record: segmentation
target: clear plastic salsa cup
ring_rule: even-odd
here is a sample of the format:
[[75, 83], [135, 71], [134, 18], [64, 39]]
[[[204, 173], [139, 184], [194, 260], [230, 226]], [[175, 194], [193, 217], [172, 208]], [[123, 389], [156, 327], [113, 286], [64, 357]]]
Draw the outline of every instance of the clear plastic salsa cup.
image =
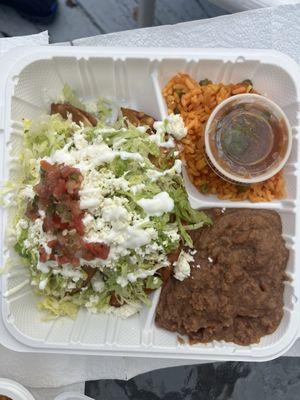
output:
[[209, 163], [216, 173], [225, 180], [242, 184], [248, 184], [262, 182], [272, 177], [284, 167], [290, 155], [292, 143], [292, 136], [290, 124], [283, 110], [274, 102], [263, 96], [255, 94], [241, 94], [226, 99], [216, 107], [208, 119], [205, 130], [205, 152]]

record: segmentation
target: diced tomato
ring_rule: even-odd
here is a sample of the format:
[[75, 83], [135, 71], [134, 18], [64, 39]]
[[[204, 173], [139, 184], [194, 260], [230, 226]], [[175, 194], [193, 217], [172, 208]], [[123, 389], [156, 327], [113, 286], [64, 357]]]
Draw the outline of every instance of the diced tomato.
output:
[[80, 262], [79, 258], [73, 257], [70, 259], [70, 262], [73, 266], [78, 267], [80, 266]]
[[47, 243], [48, 247], [52, 248], [52, 249], [56, 247], [58, 242], [59, 241], [55, 239], [55, 240], [50, 241]]
[[64, 230], [69, 228], [69, 223], [63, 223], [61, 217], [56, 213], [55, 213], [52, 218], [52, 222], [55, 229], [60, 230]]
[[96, 258], [107, 259], [109, 252], [109, 246], [103, 243], [94, 242], [92, 243], [85, 243], [85, 248], [91, 252], [95, 257]]
[[80, 209], [80, 205], [78, 200], [75, 201], [71, 199], [67, 199], [65, 203], [67, 205], [71, 212], [73, 216], [80, 216], [85, 213]]
[[68, 257], [63, 255], [64, 256], [58, 256], [57, 259], [58, 263], [61, 264], [65, 264], [69, 263], [69, 259]]
[[91, 252], [87, 250], [82, 252], [84, 253], [83, 254], [82, 258], [87, 261], [91, 261], [95, 259], [95, 255]]
[[50, 215], [46, 215], [46, 216], [43, 221], [43, 230], [44, 232], [48, 232], [52, 230], [53, 229], [53, 225], [52, 218]]
[[39, 257], [40, 261], [44, 263], [45, 262], [48, 260], [48, 255], [45, 250], [45, 248], [41, 246], [39, 250]]
[[55, 167], [56, 166], [49, 163], [45, 160], [41, 160], [40, 165], [41, 169], [43, 169], [43, 170], [48, 172], [54, 169]]
[[84, 225], [82, 221], [82, 217], [76, 217], [75, 219], [74, 217], [73, 224], [74, 228], [75, 228], [79, 235], [83, 236], [84, 232]]
[[39, 217], [38, 209], [42, 209], [46, 214], [43, 223], [43, 231], [50, 232], [56, 235], [56, 239], [49, 241], [48, 246], [52, 250], [51, 254], [47, 254], [44, 248], [40, 248], [40, 259], [43, 263], [48, 260], [54, 260], [61, 264], [69, 263], [76, 267], [80, 266], [80, 259], [84, 259], [90, 261], [96, 258], [107, 259], [109, 252], [109, 247], [103, 243], [87, 243], [81, 239], [84, 234], [84, 228], [83, 219], [85, 212], [80, 209], [79, 192], [83, 178], [79, 169], [63, 164], [51, 164], [44, 160], [40, 162], [41, 170], [41, 180], [34, 188], [36, 195], [35, 202], [28, 205], [26, 213], [30, 219], [35, 219]]
[[57, 183], [53, 191], [53, 195], [58, 199], [60, 199], [62, 195], [66, 193], [66, 190], [67, 184], [65, 180], [60, 178], [61, 179], [58, 179]]
[[41, 184], [43, 183], [37, 183], [39, 184], [35, 185], [34, 189], [35, 193], [39, 195], [43, 192], [44, 188], [45, 187]]
[[76, 168], [68, 166], [69, 165], [62, 165], [60, 169], [61, 173], [61, 175], [65, 178], [69, 177], [69, 176], [74, 174], [73, 178], [75, 175], [79, 177], [81, 174], [80, 170]]

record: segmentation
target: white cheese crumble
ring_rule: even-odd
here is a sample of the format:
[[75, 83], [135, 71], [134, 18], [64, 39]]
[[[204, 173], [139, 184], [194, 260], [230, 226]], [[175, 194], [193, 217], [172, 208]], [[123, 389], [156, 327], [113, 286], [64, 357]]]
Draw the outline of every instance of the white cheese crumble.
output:
[[87, 141], [82, 133], [82, 130], [77, 130], [73, 135], [73, 139], [76, 149], [80, 150], [88, 146], [88, 141]]
[[99, 292], [99, 293], [103, 291], [105, 287], [105, 284], [101, 275], [99, 274], [101, 273], [96, 273], [96, 274], [92, 279], [91, 281], [92, 287], [95, 292]]
[[105, 196], [113, 194], [116, 190], [125, 190], [125, 191], [129, 189], [128, 183], [126, 179], [121, 177], [117, 179], [112, 172], [108, 170], [104, 170], [98, 171], [94, 169], [89, 170], [91, 171], [82, 172], [84, 178], [81, 189], [79, 192], [80, 198], [80, 208], [83, 209], [92, 210], [95, 215], [95, 209], [101, 206]]
[[87, 227], [88, 226], [94, 222], [94, 218], [93, 215], [89, 214], [91, 213], [86, 212], [82, 220], [83, 224]]
[[112, 162], [115, 157], [119, 156], [121, 159], [126, 160], [131, 159], [139, 162], [143, 162], [143, 157], [138, 153], [132, 153], [124, 151], [120, 151], [114, 150], [104, 143], [100, 135], [99, 136], [96, 143], [89, 144], [86, 140], [83, 133], [79, 131], [77, 131], [74, 138], [75, 148], [71, 148], [72, 142], [67, 143], [63, 148], [55, 151], [51, 156], [44, 158], [53, 163], [63, 163], [80, 169], [82, 172], [92, 170], [99, 166]]
[[174, 208], [174, 202], [167, 192], [161, 192], [154, 196], [153, 198], [149, 199], [143, 198], [137, 201], [137, 204], [150, 216], [160, 216], [164, 213], [167, 212], [171, 212]]
[[29, 225], [27, 221], [25, 219], [21, 219], [17, 222], [16, 227], [16, 233], [17, 237], [23, 232], [21, 231], [27, 229]]
[[148, 277], [149, 276], [153, 276], [156, 271], [155, 269], [153, 270], [143, 270], [141, 269], [134, 272], [130, 273], [127, 274], [127, 278], [129, 282], [133, 283], [137, 281], [137, 279], [144, 279]]
[[174, 266], [174, 277], [178, 280], [182, 281], [185, 279], [190, 276], [190, 266], [189, 262], [190, 262], [194, 261], [194, 258], [190, 254], [185, 252], [182, 250], [180, 253], [178, 260], [173, 264]]
[[46, 214], [44, 210], [38, 210], [38, 212], [39, 216], [43, 219], [45, 218]]
[[139, 132], [144, 133], [147, 131], [147, 127], [145, 126], [140, 126], [136, 127], [136, 128]]
[[84, 218], [85, 232], [84, 239], [88, 242], [104, 242], [110, 246], [110, 251], [107, 260], [94, 260], [89, 264], [100, 266], [99, 265], [112, 267], [114, 262], [119, 258], [130, 254], [130, 250], [134, 249], [138, 252], [142, 246], [149, 245], [152, 241], [157, 239], [157, 231], [153, 228], [142, 228], [141, 226], [150, 220], [145, 219], [135, 212], [130, 212], [126, 209], [127, 199], [115, 196], [111, 198], [105, 198], [102, 202], [97, 215], [92, 218], [87, 216]]
[[48, 282], [48, 278], [47, 278], [45, 279], [44, 279], [39, 282], [39, 288], [41, 291], [45, 290], [46, 287]]
[[55, 239], [55, 236], [51, 234], [43, 232], [43, 219], [41, 218], [37, 218], [34, 222], [30, 221], [29, 225], [27, 238], [23, 243], [24, 248], [29, 249], [37, 249], [41, 246], [43, 246], [46, 252], [50, 255], [51, 251], [48, 246], [48, 242]]
[[68, 291], [69, 290], [73, 290], [76, 289], [76, 283], [72, 281], [70, 281], [67, 286]]
[[130, 271], [127, 275], [118, 277], [116, 281], [121, 287], [125, 287], [127, 286], [129, 282], [133, 283], [137, 281], [137, 279], [144, 279], [155, 274], [158, 269], [168, 266], [170, 264], [166, 256], [162, 254], [163, 255], [160, 255], [157, 263], [154, 267], [154, 268], [150, 270], [146, 269], [139, 269], [135, 271], [131, 272]]
[[84, 272], [83, 272], [79, 269], [74, 268], [71, 264], [66, 264], [60, 265], [55, 261], [50, 260], [43, 263], [43, 262], [38, 261], [37, 266], [37, 270], [42, 272], [43, 273], [49, 273], [50, 271], [54, 274], [52, 275], [62, 275], [63, 277], [71, 279], [73, 282], [77, 283], [79, 280], [84, 278]]
[[130, 217], [128, 212], [126, 208], [123, 206], [124, 202], [119, 198], [117, 197], [113, 197], [115, 198], [105, 198], [102, 204], [102, 218], [107, 222], [120, 220], [123, 221], [128, 221]]
[[122, 287], [126, 287], [128, 283], [128, 281], [127, 277], [126, 277], [121, 276], [117, 277], [116, 281], [118, 285], [120, 285]]
[[176, 242], [180, 240], [180, 236], [177, 230], [178, 229], [174, 229], [172, 230], [163, 232], [168, 236], [168, 237], [171, 241], [172, 242]]
[[167, 121], [166, 125], [166, 129], [167, 133], [171, 134], [175, 139], [180, 140], [186, 136], [187, 134], [187, 129], [184, 124], [184, 122], [180, 114], [170, 114], [166, 119]]
[[165, 139], [166, 129], [160, 129], [160, 125], [157, 125], [161, 122], [155, 122], [154, 125], [154, 129], [156, 129], [156, 133], [149, 136], [149, 140], [153, 142], [158, 146], [160, 147], [171, 148], [175, 147], [175, 142], [173, 138], [171, 137], [170, 136], [166, 142]]
[[29, 200], [33, 200], [35, 196], [35, 193], [33, 189], [33, 186], [29, 185], [26, 185], [22, 191], [21, 192], [21, 196], [25, 199]]
[[[187, 129], [184, 124], [182, 117], [178, 114], [171, 114], [162, 121], [158, 121], [154, 122], [153, 128], [155, 129], [156, 133], [150, 136], [149, 139], [155, 143], [160, 147], [172, 148], [175, 147], [175, 142], [173, 138], [180, 140], [187, 135]], [[165, 138], [166, 134], [171, 135], [166, 142]]]
[[81, 270], [77, 269], [76, 269], [70, 264], [65, 264], [58, 268], [58, 273], [63, 276], [67, 278], [72, 278], [70, 279], [74, 282], [78, 282], [79, 280], [84, 278], [84, 274]]
[[21, 227], [19, 228], [26, 229], [27, 229], [29, 225], [28, 226], [28, 222], [24, 219], [21, 219], [19, 220], [17, 225]]

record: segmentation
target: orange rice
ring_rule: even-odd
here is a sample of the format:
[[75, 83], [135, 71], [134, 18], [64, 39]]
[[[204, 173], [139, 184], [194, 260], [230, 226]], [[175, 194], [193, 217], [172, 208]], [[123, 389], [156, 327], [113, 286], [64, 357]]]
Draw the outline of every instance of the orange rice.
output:
[[216, 106], [225, 99], [236, 94], [245, 93], [256, 93], [249, 81], [225, 85], [222, 83], [214, 84], [210, 82], [202, 82], [202, 85], [186, 74], [179, 73], [172, 78], [163, 89], [163, 95], [166, 101], [169, 113], [180, 113], [188, 130], [187, 136], [181, 141], [182, 147], [181, 157], [185, 161], [188, 174], [191, 181], [200, 192], [217, 195], [220, 199], [239, 200], [249, 200], [253, 202], [266, 201], [270, 201], [274, 199], [280, 199], [286, 196], [285, 183], [282, 171], [273, 177], [266, 181], [248, 186], [239, 185], [228, 182], [217, 176], [207, 163], [204, 154], [204, 133], [205, 125], [211, 113]]

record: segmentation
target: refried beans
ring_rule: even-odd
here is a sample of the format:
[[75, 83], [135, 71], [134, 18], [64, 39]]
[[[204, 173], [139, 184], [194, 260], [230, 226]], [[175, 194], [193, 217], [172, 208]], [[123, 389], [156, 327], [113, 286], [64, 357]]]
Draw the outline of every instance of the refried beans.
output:
[[287, 278], [285, 272], [289, 254], [282, 236], [282, 227], [280, 215], [274, 211], [250, 209], [212, 209], [204, 211], [212, 218], [213, 226], [189, 232], [194, 242], [194, 247], [197, 252], [193, 255], [194, 261], [190, 262], [191, 269], [190, 276], [182, 281], [178, 281], [172, 276], [165, 284], [162, 290], [156, 313], [156, 324], [161, 327], [188, 336], [191, 343], [201, 342], [205, 343], [214, 340], [232, 342], [241, 345], [247, 345], [259, 342], [260, 338], [275, 331], [279, 325], [283, 315], [283, 298], [284, 282]]

